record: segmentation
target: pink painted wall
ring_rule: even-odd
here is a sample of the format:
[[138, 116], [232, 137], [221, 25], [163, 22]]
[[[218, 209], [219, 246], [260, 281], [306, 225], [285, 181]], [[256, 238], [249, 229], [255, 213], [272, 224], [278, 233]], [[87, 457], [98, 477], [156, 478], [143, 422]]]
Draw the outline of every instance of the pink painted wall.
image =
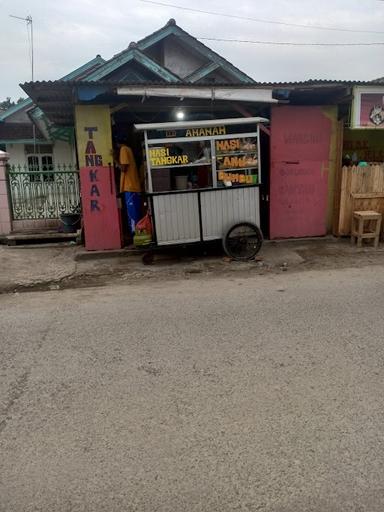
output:
[[328, 179], [332, 126], [332, 122], [320, 106], [283, 106], [272, 108], [271, 123], [271, 161], [270, 184], [270, 239], [295, 237], [324, 236], [327, 231], [327, 211]]
[[1, 151], [0, 152], [0, 235], [6, 235], [10, 233], [12, 229], [12, 223], [10, 207], [10, 200], [8, 192], [7, 184], [6, 167], [8, 161], [9, 155]]
[[97, 166], [93, 167], [83, 167], [80, 171], [80, 177], [81, 193], [85, 240], [85, 246], [87, 250], [100, 250], [117, 249], [122, 247], [120, 213], [117, 202], [114, 177], [112, 168], [105, 166]]

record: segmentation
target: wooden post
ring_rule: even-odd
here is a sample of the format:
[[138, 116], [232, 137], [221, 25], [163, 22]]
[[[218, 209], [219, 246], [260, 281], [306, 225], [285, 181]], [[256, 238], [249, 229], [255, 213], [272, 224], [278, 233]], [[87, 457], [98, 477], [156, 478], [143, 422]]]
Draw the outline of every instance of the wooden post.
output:
[[381, 231], [382, 217], [380, 217], [376, 222], [375, 237], [374, 242], [374, 246], [376, 249], [379, 245]]

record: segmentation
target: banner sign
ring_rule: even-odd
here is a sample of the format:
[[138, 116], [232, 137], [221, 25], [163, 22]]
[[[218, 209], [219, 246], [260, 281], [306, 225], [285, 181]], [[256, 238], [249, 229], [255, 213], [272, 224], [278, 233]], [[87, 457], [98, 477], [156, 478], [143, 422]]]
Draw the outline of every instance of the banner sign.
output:
[[[190, 138], [211, 138], [223, 136], [230, 134], [236, 134], [247, 133], [251, 130], [249, 125], [229, 125], [225, 126], [221, 125], [206, 127], [197, 127], [173, 130], [148, 130], [147, 135], [149, 140], [154, 139]], [[257, 129], [255, 125], [254, 129], [255, 133]]]
[[81, 167], [106, 166], [112, 163], [112, 140], [110, 114], [110, 110], [108, 105], [76, 105], [75, 110], [76, 130], [77, 146], [79, 162]]

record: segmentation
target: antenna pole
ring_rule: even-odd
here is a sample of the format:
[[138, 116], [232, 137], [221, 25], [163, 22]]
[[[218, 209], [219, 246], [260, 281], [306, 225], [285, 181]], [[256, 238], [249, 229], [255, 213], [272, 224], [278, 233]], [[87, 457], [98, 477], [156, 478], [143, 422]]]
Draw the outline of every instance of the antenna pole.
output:
[[27, 30], [28, 30], [30, 26], [31, 44], [30, 49], [31, 69], [31, 73], [32, 83], [34, 80], [34, 49], [33, 28], [33, 20], [31, 15], [29, 15], [25, 18], [18, 16], [12, 15], [8, 15], [11, 17], [15, 19], [21, 20], [26, 22], [27, 26]]
[[28, 21], [26, 22], [30, 25], [31, 35], [31, 73], [32, 83], [34, 80], [34, 41], [33, 26], [33, 22], [32, 17], [30, 14], [27, 18]]

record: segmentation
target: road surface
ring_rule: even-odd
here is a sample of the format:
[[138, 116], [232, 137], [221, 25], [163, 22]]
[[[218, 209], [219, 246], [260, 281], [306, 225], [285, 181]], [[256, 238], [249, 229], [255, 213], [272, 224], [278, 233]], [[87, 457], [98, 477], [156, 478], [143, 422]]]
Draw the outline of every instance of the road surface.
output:
[[205, 278], [200, 274], [184, 280], [160, 281], [60, 291], [26, 293], [0, 296], [0, 512], [154, 512], [202, 511], [323, 512], [382, 512], [384, 508], [384, 267], [377, 267], [301, 272], [249, 277]]

